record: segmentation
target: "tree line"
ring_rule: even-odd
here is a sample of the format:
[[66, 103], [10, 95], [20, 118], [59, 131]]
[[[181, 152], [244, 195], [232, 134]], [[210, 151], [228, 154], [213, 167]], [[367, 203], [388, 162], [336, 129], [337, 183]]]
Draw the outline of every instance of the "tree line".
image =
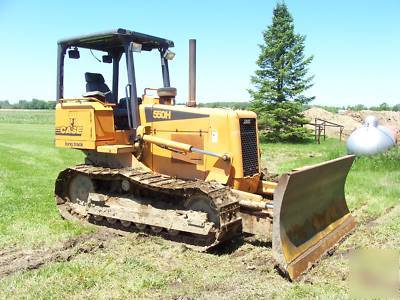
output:
[[[342, 110], [360, 111], [362, 110], [385, 111], [393, 111], [400, 112], [400, 104], [389, 105], [386, 101], [376, 106], [366, 106], [362, 104], [343, 106], [315, 105], [311, 105], [307, 104], [302, 106], [302, 111], [308, 110], [313, 107], [318, 107], [333, 113], [337, 113]], [[218, 108], [229, 108], [237, 110], [238, 109], [247, 110], [251, 110], [251, 102], [236, 101], [238, 102], [233, 101], [227, 102], [219, 101], [217, 102], [213, 102], [199, 103], [198, 105], [199, 107]]]
[[353, 106], [347, 106], [347, 109], [350, 110], [356, 111], [365, 110], [370, 109], [368, 110], [381, 111], [400, 111], [400, 103], [392, 106], [385, 102], [384, 102], [377, 106], [366, 107], [365, 105], [361, 104], [360, 104]]
[[333, 113], [337, 113], [341, 110], [362, 111], [362, 110], [381, 111], [391, 111], [400, 112], [400, 104], [396, 104], [392, 106], [385, 102], [382, 103], [376, 106], [368, 106], [361, 104], [344, 106], [338, 107], [340, 106], [335, 106], [313, 105], [304, 105], [303, 110], [306, 110], [312, 107], [318, 107]]
[[[333, 113], [337, 113], [341, 110], [346, 110], [359, 111], [363, 110], [384, 111], [400, 111], [400, 104], [396, 104], [392, 106], [385, 102], [384, 102], [377, 106], [371, 106], [369, 107], [362, 104], [353, 105], [339, 107], [339, 106], [311, 105], [303, 105], [302, 110], [306, 110], [312, 107], [319, 107], [324, 109]], [[31, 101], [23, 100], [19, 100], [18, 103], [11, 103], [7, 100], [0, 100], [0, 109], [55, 109], [56, 101], [48, 101], [36, 99], [32, 99]], [[230, 108], [236, 110], [240, 109], [243, 110], [250, 110], [251, 106], [250, 102], [236, 101], [230, 101], [226, 102], [222, 101], [213, 102], [199, 103], [198, 107], [221, 108]]]
[[199, 107], [218, 108], [230, 108], [236, 110], [240, 110], [238, 109], [245, 110], [249, 109], [250, 102], [242, 102], [236, 101], [238, 102], [233, 101], [227, 102], [219, 101], [221, 102], [217, 102], [199, 103], [198, 105]]
[[56, 103], [56, 101], [48, 101], [36, 99], [32, 99], [31, 101], [24, 100], [20, 100], [16, 103], [11, 103], [7, 100], [0, 100], [0, 109], [37, 109], [46, 110], [55, 109]]

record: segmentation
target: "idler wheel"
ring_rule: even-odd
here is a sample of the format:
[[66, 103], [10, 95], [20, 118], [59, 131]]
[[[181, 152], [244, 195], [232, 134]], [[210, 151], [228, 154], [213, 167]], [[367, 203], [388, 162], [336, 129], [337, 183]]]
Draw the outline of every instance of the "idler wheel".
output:
[[214, 204], [207, 196], [203, 195], [199, 194], [201, 195], [194, 195], [189, 198], [186, 202], [185, 205], [186, 208], [193, 211], [199, 211], [207, 213], [208, 219], [208, 221], [213, 222], [217, 228], [218, 226], [219, 228], [220, 220], [220, 219], [218, 211]]

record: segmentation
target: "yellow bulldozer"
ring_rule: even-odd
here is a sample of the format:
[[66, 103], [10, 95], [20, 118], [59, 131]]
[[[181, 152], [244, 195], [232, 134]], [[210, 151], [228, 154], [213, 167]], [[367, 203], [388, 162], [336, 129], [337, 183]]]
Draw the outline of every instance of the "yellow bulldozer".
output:
[[[195, 87], [195, 39], [189, 42], [189, 100], [186, 105], [175, 104], [176, 89], [170, 86], [169, 62], [175, 55], [170, 49], [175, 45], [170, 40], [123, 29], [108, 31], [58, 41], [57, 78], [57, 99], [55, 127], [55, 143], [57, 147], [79, 149], [85, 153], [85, 163], [61, 171], [55, 183], [56, 202], [62, 217], [130, 231], [142, 231], [186, 244], [200, 250], [207, 250], [244, 233], [272, 240], [272, 250], [277, 266], [293, 281], [320, 260], [322, 256], [335, 247], [356, 225], [346, 203], [344, 185], [354, 157], [347, 156], [312, 166], [303, 167], [284, 174], [277, 180], [267, 180], [271, 177], [262, 172], [256, 114], [250, 111], [196, 107]], [[70, 59], [79, 59], [82, 48], [104, 54], [100, 62], [112, 64], [112, 89], [108, 87], [102, 74], [85, 72], [86, 92], [80, 97], [64, 97], [64, 64], [67, 53]], [[144, 52], [159, 51], [163, 87], [155, 89], [147, 88], [138, 96], [134, 60]], [[120, 75], [124, 75], [127, 82], [121, 82]], [[125, 94], [119, 98], [119, 89]]]

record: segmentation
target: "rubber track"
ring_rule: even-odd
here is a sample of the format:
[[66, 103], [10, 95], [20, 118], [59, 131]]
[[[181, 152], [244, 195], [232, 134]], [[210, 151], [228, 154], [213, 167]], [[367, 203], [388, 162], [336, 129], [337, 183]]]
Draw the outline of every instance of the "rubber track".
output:
[[[169, 236], [167, 232], [163, 231], [161, 235], [165, 238], [185, 243], [196, 250], [204, 251], [232, 238], [241, 232], [241, 220], [239, 216], [240, 207], [236, 198], [230, 191], [228, 187], [216, 182], [208, 182], [197, 180], [184, 180], [141, 169], [126, 168], [122, 169], [115, 169], [83, 164], [68, 168], [61, 172], [57, 178], [55, 190], [56, 202], [63, 217], [67, 219], [88, 219], [84, 216], [76, 216], [77, 211], [71, 211], [71, 207], [68, 204], [69, 200], [66, 194], [67, 184], [72, 177], [78, 173], [88, 176], [95, 179], [114, 180], [128, 180], [135, 186], [143, 190], [149, 190], [169, 195], [173, 197], [186, 199], [195, 194], [202, 194], [207, 196], [212, 200], [220, 215], [220, 227], [217, 229], [213, 238], [201, 236], [196, 237], [180, 234], [177, 236]], [[116, 227], [108, 224], [101, 224], [110, 227]], [[93, 222], [96, 223], [106, 223], [104, 222]]]

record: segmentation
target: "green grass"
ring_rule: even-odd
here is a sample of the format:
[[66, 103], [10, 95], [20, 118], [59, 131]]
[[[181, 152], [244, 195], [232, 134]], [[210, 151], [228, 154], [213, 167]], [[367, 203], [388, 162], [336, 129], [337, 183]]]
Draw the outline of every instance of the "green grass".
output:
[[[252, 299], [256, 298], [287, 299], [340, 299], [349, 297], [349, 255], [354, 249], [367, 247], [400, 249], [400, 150], [395, 148], [385, 154], [357, 159], [348, 177], [346, 188], [348, 204], [359, 224], [356, 232], [339, 247], [334, 256], [323, 260], [318, 267], [311, 270], [300, 283], [291, 283], [281, 277], [274, 271], [271, 248], [248, 243], [228, 245], [228, 250], [217, 254], [199, 253], [184, 249], [181, 245], [153, 237], [134, 234], [124, 237], [112, 237], [104, 243], [104, 247], [91, 252], [77, 250], [77, 255], [67, 261], [51, 261], [37, 270], [21, 271], [0, 279], [0, 299], [44, 299], [87, 298], [94, 299], [111, 298], [115, 299], [158, 298], [168, 299], [185, 296], [203, 299]], [[59, 171], [67, 166], [82, 162], [83, 156], [79, 151], [58, 149], [53, 146], [54, 120], [51, 112], [5, 112], [0, 110], [0, 260], [2, 251], [41, 249], [54, 247], [73, 237], [98, 230], [93, 227], [65, 221], [60, 218], [55, 206], [53, 196], [54, 181]], [[310, 144], [262, 144], [264, 166], [272, 172], [281, 173], [290, 169], [331, 159], [346, 153], [344, 143], [329, 139], [320, 145]]]
[[[356, 159], [348, 176], [346, 188], [348, 195], [347, 199], [351, 210], [362, 209], [367, 211], [361, 217], [374, 218], [381, 214], [388, 208], [399, 203], [400, 199], [400, 157], [400, 148], [396, 147], [385, 153], [370, 157], [360, 157]], [[312, 144], [297, 145], [289, 144], [262, 144], [262, 151], [265, 160], [263, 162], [265, 167], [272, 172], [277, 173], [281, 173], [297, 167], [318, 163], [339, 157], [347, 154], [344, 142], [340, 143], [337, 139], [328, 139], [320, 145]]]
[[0, 123], [26, 124], [54, 124], [54, 111], [44, 110], [0, 110]]
[[[2, 248], [14, 246], [35, 248], [45, 246], [49, 246], [67, 237], [79, 234], [88, 230], [75, 224], [62, 221], [54, 209], [54, 198], [53, 193], [56, 176], [61, 169], [71, 164], [76, 164], [82, 160], [82, 154], [77, 151], [67, 151], [55, 148], [53, 138], [54, 127], [50, 122], [52, 112], [0, 112], [0, 244]], [[13, 120], [12, 115], [15, 115], [15, 124]]]

